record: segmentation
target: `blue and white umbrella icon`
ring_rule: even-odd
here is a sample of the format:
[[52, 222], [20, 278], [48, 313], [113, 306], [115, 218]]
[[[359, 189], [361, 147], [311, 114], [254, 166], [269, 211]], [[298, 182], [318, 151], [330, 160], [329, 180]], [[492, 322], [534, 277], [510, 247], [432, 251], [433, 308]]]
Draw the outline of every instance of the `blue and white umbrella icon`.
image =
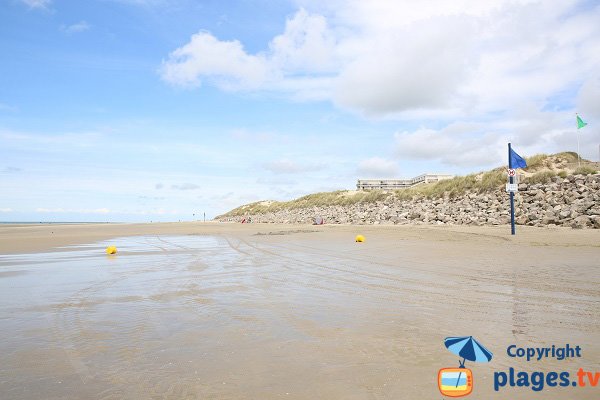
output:
[[[448, 350], [464, 359], [460, 363], [460, 368], [465, 368], [464, 366], [465, 360], [476, 362], [488, 362], [492, 359], [493, 355], [491, 352], [478, 342], [471, 336], [464, 337], [449, 337], [444, 340], [444, 343]], [[461, 374], [460, 372], [457, 381], [457, 387]]]
[[489, 362], [492, 358], [493, 354], [471, 336], [464, 337], [449, 337], [444, 340], [444, 343], [448, 350], [464, 359], [461, 363], [461, 367], [464, 367], [465, 360], [477, 362]]

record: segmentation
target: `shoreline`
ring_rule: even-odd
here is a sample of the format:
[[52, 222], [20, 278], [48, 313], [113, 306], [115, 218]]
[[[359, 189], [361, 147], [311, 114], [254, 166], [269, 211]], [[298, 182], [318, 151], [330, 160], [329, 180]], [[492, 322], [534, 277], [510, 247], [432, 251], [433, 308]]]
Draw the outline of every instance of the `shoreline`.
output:
[[372, 225], [338, 224], [324, 225], [261, 223], [243, 224], [211, 221], [207, 222], [132, 223], [43, 224], [27, 225], [0, 225], [0, 254], [14, 254], [49, 251], [55, 251], [65, 246], [89, 243], [121, 237], [156, 235], [228, 235], [236, 237], [245, 237], [254, 235], [285, 234], [297, 233], [298, 230], [303, 230], [345, 233], [352, 238], [357, 234], [366, 234], [369, 241], [369, 234], [383, 234], [399, 239], [411, 237], [429, 241], [444, 240], [455, 235], [465, 237], [465, 240], [487, 238], [509, 242], [510, 246], [531, 245], [535, 246], [582, 247], [600, 247], [600, 231], [592, 229], [574, 229], [563, 227], [539, 227], [517, 226], [517, 235], [510, 236], [510, 226], [418, 225]]

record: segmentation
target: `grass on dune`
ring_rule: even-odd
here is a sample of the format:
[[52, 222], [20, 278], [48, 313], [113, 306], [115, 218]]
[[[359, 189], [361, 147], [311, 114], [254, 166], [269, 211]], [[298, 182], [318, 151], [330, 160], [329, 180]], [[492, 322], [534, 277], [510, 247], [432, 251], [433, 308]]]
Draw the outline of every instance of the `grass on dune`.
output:
[[532, 184], [541, 184], [550, 182], [553, 177], [557, 176], [557, 173], [552, 171], [542, 171], [524, 179], [525, 182]]
[[527, 165], [527, 169], [535, 169], [539, 167], [542, 167], [544, 163], [548, 158], [549, 156], [546, 154], [536, 154], [536, 155], [529, 157], [525, 157], [525, 158]]
[[[541, 154], [537, 154], [529, 157], [525, 157], [527, 164], [527, 168], [524, 169], [529, 172], [544, 168], [550, 168], [554, 161], [563, 160], [570, 164], [578, 162], [578, 156], [576, 152], [562, 152], [553, 155]], [[582, 158], [581, 160], [585, 162], [589, 162]]]
[[324, 192], [307, 195], [293, 200], [281, 202], [258, 202], [239, 207], [223, 215], [226, 216], [238, 216], [248, 214], [261, 214], [269, 212], [275, 212], [284, 209], [294, 209], [324, 206], [344, 206], [359, 203], [372, 203], [383, 200], [393, 195], [393, 193], [375, 190], [373, 191], [361, 191], [354, 193], [347, 191]]
[[352, 192], [348, 191], [339, 191], [310, 194], [293, 200], [282, 202], [258, 202], [239, 207], [223, 215], [229, 217], [250, 214], [262, 214], [270, 212], [275, 212], [285, 209], [293, 209], [328, 206], [346, 206], [361, 203], [372, 203], [385, 200], [391, 196], [402, 200], [415, 198], [438, 198], [446, 195], [450, 197], [457, 197], [468, 191], [484, 192], [501, 188], [506, 180], [504, 169], [499, 168], [482, 174], [473, 174], [429, 184], [420, 185], [412, 188], [387, 192], [377, 190]]
[[575, 169], [574, 174], [586, 175], [593, 174], [597, 173], [598, 171], [594, 168], [590, 166], [582, 166]]
[[[575, 152], [562, 152], [557, 154], [554, 156], [559, 157], [565, 159], [570, 163], [574, 163], [578, 161], [578, 154]], [[590, 161], [583, 158], [581, 158], [581, 161], [588, 162]]]

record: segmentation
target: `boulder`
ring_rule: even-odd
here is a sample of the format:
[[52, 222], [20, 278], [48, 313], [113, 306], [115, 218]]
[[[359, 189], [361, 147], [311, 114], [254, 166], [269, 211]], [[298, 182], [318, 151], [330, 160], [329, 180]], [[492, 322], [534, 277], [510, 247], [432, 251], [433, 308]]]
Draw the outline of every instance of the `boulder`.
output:
[[590, 227], [592, 226], [592, 221], [589, 216], [582, 215], [573, 219], [571, 226], [573, 228], [578, 229]]

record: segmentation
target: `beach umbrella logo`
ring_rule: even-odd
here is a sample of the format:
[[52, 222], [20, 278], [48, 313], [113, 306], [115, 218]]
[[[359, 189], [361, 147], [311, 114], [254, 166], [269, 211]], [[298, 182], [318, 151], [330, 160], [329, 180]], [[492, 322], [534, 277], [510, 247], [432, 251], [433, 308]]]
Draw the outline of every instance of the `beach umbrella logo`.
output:
[[471, 336], [463, 337], [449, 337], [444, 340], [444, 344], [448, 350], [462, 358], [459, 362], [459, 368], [443, 368], [438, 373], [438, 388], [443, 395], [450, 397], [460, 397], [465, 396], [471, 393], [473, 389], [473, 375], [471, 370], [465, 367], [465, 361], [480, 362], [487, 362], [491, 361], [493, 354], [480, 343]]

